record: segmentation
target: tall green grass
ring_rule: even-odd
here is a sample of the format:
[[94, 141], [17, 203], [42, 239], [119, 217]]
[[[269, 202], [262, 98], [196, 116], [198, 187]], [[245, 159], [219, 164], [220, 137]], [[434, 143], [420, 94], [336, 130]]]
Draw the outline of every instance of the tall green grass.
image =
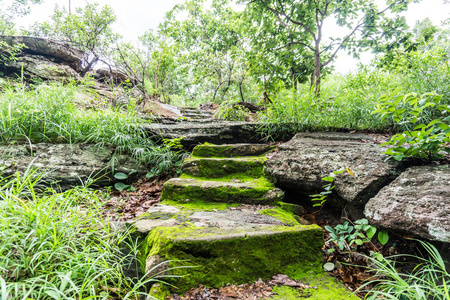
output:
[[307, 85], [302, 85], [296, 90], [284, 90], [272, 99], [273, 103], [269, 105], [267, 111], [259, 117], [263, 124], [262, 131], [264, 136], [281, 138], [289, 136], [297, 132], [304, 131], [337, 130], [362, 130], [366, 129], [378, 131], [386, 129], [390, 124], [372, 113], [375, 108], [379, 97], [393, 88], [393, 83], [386, 80], [383, 73], [374, 73], [369, 75], [365, 74], [350, 75], [340, 80], [333, 79], [333, 85], [324, 84], [321, 90], [321, 97], [317, 98], [311, 88]]
[[143, 128], [146, 121], [132, 108], [125, 111], [105, 106], [98, 106], [92, 109], [84, 108], [85, 103], [77, 97], [86, 97], [82, 86], [69, 85], [65, 86], [53, 84], [51, 85], [40, 85], [33, 89], [20, 85], [15, 88], [8, 88], [0, 94], [0, 143], [6, 143], [19, 139], [28, 139], [34, 142], [67, 143], [91, 143], [101, 145], [110, 145], [115, 147], [117, 152], [130, 154], [140, 162], [152, 166], [156, 166], [159, 172], [166, 172], [177, 162], [182, 158], [182, 153], [173, 150], [167, 145], [158, 145], [147, 137]]
[[[348, 75], [340, 80], [335, 76], [325, 80], [322, 86], [320, 99], [316, 97], [308, 85], [302, 85], [296, 90], [283, 90], [273, 98], [273, 103], [268, 106], [267, 112], [262, 114], [260, 118], [263, 124], [262, 129], [262, 135], [267, 138], [281, 138], [290, 136], [300, 131], [339, 130], [357, 130], [386, 131], [399, 130], [403, 128], [394, 128], [395, 124], [392, 120], [383, 120], [377, 115], [371, 114], [376, 108], [379, 100], [387, 95], [392, 98], [412, 92], [423, 94], [435, 91], [443, 96], [443, 104], [450, 104], [450, 67], [444, 55], [440, 52], [411, 53], [396, 68], [384, 70], [369, 66], [362, 66], [357, 73]], [[435, 111], [429, 111], [429, 122], [435, 117]]]
[[402, 273], [398, 271], [398, 266], [393, 258], [392, 259], [376, 256], [368, 258], [372, 266], [371, 270], [375, 273], [376, 277], [369, 279], [367, 283], [359, 289], [362, 289], [369, 284], [375, 284], [374, 288], [370, 290], [364, 299], [384, 299], [417, 300], [450, 300], [450, 274], [442, 257], [437, 249], [431, 244], [426, 242], [420, 241], [426, 252], [427, 257], [425, 258], [419, 256], [403, 255], [397, 255], [397, 257], [403, 256], [410, 260], [419, 261], [411, 273]]
[[[92, 191], [85, 188], [74, 189], [61, 194], [57, 194], [49, 190], [39, 195], [36, 191], [39, 176], [27, 172], [22, 178], [18, 176], [5, 178], [0, 176], [0, 299], [37, 299], [41, 300], [54, 299], [135, 299], [144, 292], [142, 288], [148, 283], [159, 280], [152, 278], [141, 278], [136, 273], [133, 281], [124, 272], [131, 263], [136, 263], [134, 254], [139, 251], [126, 230], [116, 230], [101, 215], [102, 198], [98, 191]], [[126, 252], [124, 245], [130, 248]]]

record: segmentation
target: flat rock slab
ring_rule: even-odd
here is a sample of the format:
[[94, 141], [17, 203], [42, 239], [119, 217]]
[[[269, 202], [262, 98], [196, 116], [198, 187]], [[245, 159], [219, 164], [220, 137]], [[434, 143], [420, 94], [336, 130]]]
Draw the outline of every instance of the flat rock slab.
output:
[[[276, 226], [238, 229], [209, 227], [189, 227], [181, 226], [169, 228], [165, 227], [160, 227], [153, 229], [147, 237], [143, 251], [144, 255], [141, 261], [145, 259], [146, 265], [146, 270], [150, 271], [156, 267], [161, 273], [171, 267], [170, 274], [175, 275], [189, 275], [172, 281], [172, 292], [182, 293], [191, 288], [201, 284], [208, 287], [221, 286], [229, 283], [234, 284], [253, 282], [260, 278], [266, 280], [277, 274], [285, 274], [291, 276], [302, 274], [314, 274], [321, 273], [321, 248], [323, 244], [323, 233], [320, 227], [316, 225], [303, 226], [299, 225], [290, 227], [282, 226]], [[169, 261], [162, 270], [160, 263], [164, 261]]]
[[[43, 172], [43, 179], [49, 182], [54, 181], [63, 189], [78, 186], [92, 179], [99, 178], [95, 181], [95, 185], [109, 185], [116, 180], [110, 175], [112, 168], [111, 161], [114, 155], [114, 149], [109, 147], [104, 147], [100, 148], [94, 145], [80, 144], [51, 144], [41, 143], [32, 145], [0, 145], [0, 166], [6, 176], [14, 174], [18, 171], [21, 175], [30, 167], [39, 169], [39, 172]], [[148, 170], [128, 156], [124, 155], [116, 155], [114, 165], [115, 172], [122, 172], [128, 174], [135, 171], [134, 176], [140, 176], [146, 174]]]
[[367, 203], [364, 213], [373, 225], [390, 230], [398, 231], [406, 234], [443, 242], [450, 242], [450, 165], [441, 165], [439, 166], [419, 166], [409, 168], [389, 185], [385, 187], [373, 198]]
[[197, 210], [186, 210], [179, 207], [159, 204], [151, 207], [140, 219], [128, 222], [142, 235], [146, 235], [153, 229], [159, 227], [174, 227], [188, 221], [196, 227], [209, 227], [227, 229], [249, 229], [272, 226], [292, 226], [274, 217], [264, 213], [266, 210], [262, 208], [254, 208], [246, 207], [232, 208], [221, 210], [211, 210], [207, 211]]
[[264, 163], [267, 157], [250, 157], [228, 158], [205, 158], [192, 156], [189, 158], [184, 160], [182, 167], [182, 173], [192, 176], [207, 178], [213, 178], [234, 177], [238, 178], [247, 177], [258, 178], [264, 176]]
[[402, 164], [391, 159], [386, 161], [387, 156], [382, 153], [386, 148], [381, 148], [376, 144], [370, 142], [371, 136], [337, 133], [303, 133], [297, 135], [290, 141], [279, 146], [279, 150], [272, 155], [265, 163], [265, 171], [268, 176], [274, 179], [278, 187], [298, 191], [306, 196], [321, 191], [325, 182], [321, 180], [332, 172], [348, 168], [355, 174], [351, 176], [347, 171], [337, 176], [334, 182], [336, 192], [346, 205], [362, 209], [369, 199], [376, 195], [381, 188], [388, 184], [398, 176], [404, 168]]
[[196, 201], [211, 202], [234, 203], [259, 204], [270, 204], [283, 198], [283, 192], [279, 189], [274, 187], [270, 182], [263, 178], [245, 181], [236, 180], [224, 181], [217, 181], [203, 180], [196, 178], [172, 178], [163, 185], [161, 200], [168, 200], [186, 202]]
[[208, 143], [206, 144], [198, 145], [193, 149], [192, 156], [201, 157], [226, 157], [249, 156], [258, 156], [268, 152], [274, 148], [274, 147], [267, 144], [232, 144], [216, 145]]
[[209, 143], [220, 144], [259, 142], [257, 131], [260, 125], [260, 123], [244, 122], [207, 121], [209, 122], [180, 122], [176, 124], [151, 124], [143, 128], [150, 134], [158, 138], [173, 139], [182, 137], [181, 144], [187, 148], [207, 142]]

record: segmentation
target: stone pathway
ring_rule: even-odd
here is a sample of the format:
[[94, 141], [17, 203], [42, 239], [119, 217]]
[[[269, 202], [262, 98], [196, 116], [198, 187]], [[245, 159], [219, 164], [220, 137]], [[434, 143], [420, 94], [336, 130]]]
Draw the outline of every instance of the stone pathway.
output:
[[[181, 294], [200, 285], [211, 287], [218, 287], [228, 284], [252, 283], [260, 279], [267, 280], [278, 274], [284, 274], [292, 278], [305, 280], [305, 284], [313, 282], [315, 287], [304, 291], [292, 290], [292, 295], [303, 293], [311, 299], [352, 299], [353, 295], [341, 286], [331, 282], [322, 271], [322, 261], [323, 231], [318, 225], [303, 225], [306, 221], [292, 212], [303, 212], [302, 207], [282, 204], [283, 193], [264, 177], [265, 154], [271, 150], [269, 146], [257, 144], [217, 145], [206, 144], [197, 146], [190, 157], [183, 162], [181, 178], [168, 180], [163, 187], [160, 204], [151, 207], [148, 212], [129, 224], [135, 227], [141, 239], [141, 263], [150, 275], [163, 274], [182, 276], [183, 278], [170, 280], [172, 286], [157, 285], [152, 288], [152, 296], [163, 300], [170, 294]], [[327, 293], [323, 293], [323, 287], [320, 282], [326, 282]], [[317, 278], [327, 278], [322, 281]]]

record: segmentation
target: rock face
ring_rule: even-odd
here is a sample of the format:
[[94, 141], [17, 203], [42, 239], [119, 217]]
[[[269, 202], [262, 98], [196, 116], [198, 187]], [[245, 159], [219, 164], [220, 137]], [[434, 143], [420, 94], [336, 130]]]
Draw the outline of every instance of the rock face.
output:
[[[12, 175], [18, 172], [22, 175], [29, 167], [39, 169], [39, 171], [44, 173], [43, 179], [56, 182], [63, 190], [75, 186], [79, 186], [83, 183], [87, 182], [91, 179], [97, 179], [94, 185], [109, 185], [115, 181], [111, 174], [112, 168], [111, 161], [114, 154], [114, 149], [109, 147], [99, 148], [94, 145], [74, 144], [76, 145], [64, 144], [43, 144], [28, 145], [0, 146], [0, 166], [4, 176]], [[114, 168], [115, 172], [122, 172], [128, 174], [135, 170], [134, 176], [139, 176], [144, 175], [148, 170], [126, 155], [117, 155], [114, 164]]]
[[0, 41], [3, 41], [11, 45], [23, 44], [26, 47], [22, 49], [23, 53], [38, 55], [56, 60], [58, 63], [67, 65], [77, 71], [80, 71], [81, 63], [84, 56], [84, 52], [70, 46], [66, 44], [53, 41], [45, 38], [22, 36], [0, 36]]
[[389, 185], [385, 187], [373, 198], [367, 203], [364, 213], [372, 224], [389, 230], [393, 230], [427, 239], [450, 243], [450, 165], [441, 165], [439, 166], [427, 166], [413, 167], [409, 168]]
[[59, 43], [48, 39], [22, 36], [0, 36], [0, 40], [12, 45], [22, 44], [25, 46], [17, 56], [15, 60], [8, 61], [4, 62], [4, 70], [8, 73], [21, 74], [22, 69], [25, 77], [38, 78], [45, 80], [68, 80], [72, 79], [79, 80], [82, 61], [84, 56], [83, 52], [63, 43]]
[[362, 210], [369, 199], [376, 195], [381, 188], [388, 184], [400, 174], [403, 169], [402, 163], [391, 160], [386, 161], [386, 155], [382, 154], [383, 150], [376, 144], [370, 142], [371, 136], [339, 133], [299, 133], [292, 140], [279, 146], [279, 150], [265, 162], [265, 171], [267, 175], [275, 180], [277, 186], [284, 189], [295, 190], [306, 196], [323, 190], [324, 183], [321, 179], [334, 171], [349, 169], [354, 172], [354, 177], [345, 172], [337, 176], [334, 182], [336, 194], [343, 202], [355, 217], [361, 217]]

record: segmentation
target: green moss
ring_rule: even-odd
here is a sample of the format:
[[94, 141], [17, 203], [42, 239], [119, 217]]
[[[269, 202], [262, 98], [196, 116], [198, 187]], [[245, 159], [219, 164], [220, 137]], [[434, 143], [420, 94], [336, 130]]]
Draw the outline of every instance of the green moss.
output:
[[184, 161], [182, 168], [183, 175], [185, 174], [197, 177], [212, 178], [219, 178], [223, 177], [228, 178], [234, 178], [238, 179], [243, 178], [258, 178], [264, 176], [264, 162], [267, 158], [263, 155], [258, 157], [221, 158], [200, 158], [192, 157]]
[[346, 289], [344, 285], [340, 283], [335, 282], [333, 278], [327, 274], [322, 275], [324, 276], [313, 276], [301, 281], [310, 286], [317, 287], [317, 289], [313, 288], [309, 289], [298, 290], [294, 288], [286, 286], [274, 287], [273, 292], [279, 294], [270, 298], [274, 300], [292, 300], [301, 299], [305, 298], [309, 300], [358, 300], [359, 298], [350, 291]]
[[285, 224], [291, 226], [300, 225], [300, 223], [295, 218], [293, 213], [291, 212], [286, 211], [279, 208], [275, 208], [273, 209], [267, 209], [259, 211], [259, 213], [271, 216], [281, 221]]
[[168, 200], [165, 200], [160, 203], [166, 205], [174, 206], [180, 209], [185, 209], [189, 211], [205, 211], [220, 210], [224, 210], [230, 207], [237, 207], [241, 204], [235, 203], [224, 203], [206, 202], [198, 201], [198, 200], [187, 202], [180, 203], [180, 202]]
[[142, 263], [150, 255], [158, 255], [169, 262], [171, 268], [182, 266], [195, 266], [195, 268], [179, 268], [170, 270], [170, 275], [185, 276], [179, 279], [174, 279], [170, 282], [178, 287], [177, 293], [183, 292], [200, 284], [211, 287], [225, 285], [229, 283], [238, 284], [257, 281], [259, 277], [266, 280], [276, 274], [280, 273], [298, 277], [307, 274], [316, 274], [321, 273], [321, 248], [323, 244], [323, 233], [319, 226], [297, 226], [293, 227], [275, 226], [265, 228], [263, 234], [256, 229], [250, 230], [187, 227], [159, 228], [152, 230], [141, 249], [145, 255], [140, 259]]
[[303, 206], [295, 204], [283, 202], [281, 201], [277, 203], [277, 207], [278, 205], [282, 210], [293, 213], [294, 214], [300, 216], [304, 215], [306, 212]]
[[224, 153], [228, 150], [232, 149], [234, 147], [227, 145], [217, 145], [206, 143], [201, 145], [197, 145], [193, 150], [192, 154], [193, 156], [204, 157], [223, 157]]
[[[231, 182], [216, 180], [212, 181], [199, 178], [195, 178], [195, 180], [183, 180], [169, 181], [164, 184], [161, 196], [161, 200], [167, 200], [189, 202], [195, 201], [208, 202], [236, 203], [259, 204], [269, 204], [281, 200], [282, 195], [272, 193], [268, 194], [274, 187], [267, 179], [263, 178], [245, 181], [245, 185], [241, 185]], [[191, 179], [184, 176], [181, 179]]]

